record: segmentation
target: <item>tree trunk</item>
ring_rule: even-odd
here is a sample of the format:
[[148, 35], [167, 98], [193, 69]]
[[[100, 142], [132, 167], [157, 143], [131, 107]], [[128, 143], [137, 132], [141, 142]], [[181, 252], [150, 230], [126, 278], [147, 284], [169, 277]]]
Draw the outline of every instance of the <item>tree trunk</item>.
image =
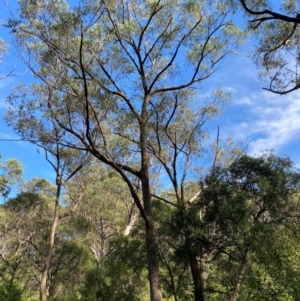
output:
[[152, 214], [151, 201], [150, 187], [149, 182], [149, 178], [147, 174], [141, 179], [143, 192], [143, 197], [145, 216], [146, 240], [147, 256], [149, 277], [151, 301], [161, 301], [162, 297], [160, 285], [159, 273], [159, 269], [158, 250], [155, 235], [154, 223]]
[[134, 203], [131, 208], [129, 215], [128, 221], [126, 227], [124, 231], [124, 235], [126, 236], [129, 235], [136, 221], [137, 217], [136, 208], [136, 204]]
[[54, 247], [54, 242], [56, 229], [58, 224], [59, 216], [59, 200], [61, 187], [60, 183], [57, 187], [54, 212], [53, 220], [50, 232], [46, 257], [44, 263], [43, 272], [42, 272], [40, 288], [40, 300], [43, 301], [47, 301], [47, 279], [49, 271], [52, 256]]
[[194, 300], [197, 301], [204, 301], [204, 282], [203, 273], [200, 266], [199, 265], [196, 255], [194, 254], [192, 249], [190, 245], [188, 243], [189, 259], [190, 265], [194, 286]]
[[157, 253], [157, 246], [155, 238], [153, 221], [149, 222], [146, 222], [146, 236], [147, 254], [149, 277], [151, 300], [152, 301], [161, 301], [162, 297], [160, 285], [159, 272], [158, 258]]
[[158, 249], [155, 236], [155, 230], [152, 211], [152, 205], [149, 172], [150, 159], [147, 150], [147, 133], [146, 135], [147, 106], [150, 101], [150, 94], [146, 95], [143, 103], [141, 117], [139, 121], [140, 123], [140, 136], [141, 158], [141, 162], [140, 179], [142, 187], [142, 192], [144, 208], [145, 218], [146, 242], [147, 255], [148, 267], [150, 290], [150, 301], [162, 301], [162, 297], [160, 284], [159, 269]]

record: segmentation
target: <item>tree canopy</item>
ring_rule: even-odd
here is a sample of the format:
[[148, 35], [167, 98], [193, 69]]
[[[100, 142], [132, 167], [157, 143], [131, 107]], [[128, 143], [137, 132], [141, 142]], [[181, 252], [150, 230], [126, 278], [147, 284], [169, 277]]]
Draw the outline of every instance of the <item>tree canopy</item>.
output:
[[[147, 253], [151, 300], [160, 301], [161, 297], [155, 229], [152, 211], [152, 199], [156, 193], [153, 177], [159, 182], [159, 172], [165, 170], [176, 195], [175, 205], [183, 206], [188, 201], [185, 196], [186, 180], [193, 164], [201, 155], [205, 135], [204, 123], [217, 114], [219, 106], [228, 99], [228, 93], [217, 89], [201, 99], [197, 94], [203, 82], [210, 77], [227, 54], [234, 52], [244, 35], [233, 23], [229, 3], [225, 2], [221, 4], [217, 1], [163, 1], [97, 2], [86, 0], [76, 7], [69, 7], [66, 1], [32, 2], [20, 1], [20, 17], [11, 20], [9, 24], [15, 36], [20, 55], [25, 63], [36, 77], [36, 82], [29, 87], [20, 85], [13, 91], [8, 99], [10, 107], [5, 119], [23, 139], [33, 142], [56, 143], [72, 149], [87, 151], [103, 163], [113, 168], [121, 177], [126, 184], [145, 224]], [[198, 268], [197, 263], [194, 267], [195, 283], [199, 283]], [[51, 129], [52, 123], [59, 132], [59, 140]], [[194, 291], [198, 301], [201, 296], [200, 287]]]
[[[13, 88], [7, 98], [6, 122], [21, 139], [39, 147], [55, 174], [54, 183], [38, 178], [23, 180], [21, 164], [12, 158], [0, 164], [0, 193], [4, 200], [0, 205], [0, 301], [2, 296], [8, 301], [16, 300], [65, 301], [126, 300], [177, 301], [182, 300], [209, 301], [273, 300], [284, 301], [299, 300], [300, 292], [296, 281], [299, 277], [299, 195], [300, 173], [288, 157], [280, 158], [271, 153], [259, 156], [250, 156], [230, 143], [228, 148], [222, 144], [219, 127], [213, 144], [209, 139], [208, 123], [219, 115], [231, 97], [229, 90], [211, 84], [220, 65], [228, 55], [236, 52], [247, 35], [237, 24], [239, 7], [251, 18], [249, 27], [258, 38], [259, 45], [252, 57], [262, 69], [262, 76], [271, 76], [269, 90], [283, 95], [299, 88], [298, 70], [298, 4], [291, 0], [282, 2], [282, 13], [275, 12], [267, 1], [167, 0], [80, 0], [77, 4], [64, 0], [19, 0], [17, 13], [6, 24], [14, 40], [15, 51], [33, 76], [30, 84], [21, 83]], [[0, 59], [7, 50], [0, 39]]]

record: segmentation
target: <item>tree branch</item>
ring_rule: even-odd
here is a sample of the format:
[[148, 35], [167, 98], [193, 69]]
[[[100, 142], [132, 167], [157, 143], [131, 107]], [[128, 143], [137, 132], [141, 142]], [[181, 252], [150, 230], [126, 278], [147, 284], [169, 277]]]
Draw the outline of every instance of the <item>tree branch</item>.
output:
[[249, 14], [254, 15], [271, 15], [268, 17], [266, 17], [255, 19], [249, 22], [262, 22], [268, 20], [280, 20], [292, 23], [300, 24], [300, 15], [297, 14], [296, 17], [291, 17], [281, 14], [277, 13], [267, 9], [260, 11], [255, 11], [249, 8], [245, 2], [244, 0], [240, 0], [241, 3], [243, 7]]

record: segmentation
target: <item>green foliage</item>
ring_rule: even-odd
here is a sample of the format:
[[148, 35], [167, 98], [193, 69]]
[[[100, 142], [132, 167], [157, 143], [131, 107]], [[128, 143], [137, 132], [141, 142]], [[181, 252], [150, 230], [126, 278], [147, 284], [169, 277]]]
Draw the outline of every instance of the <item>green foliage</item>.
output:
[[227, 228], [229, 220], [221, 220], [222, 217], [230, 216], [231, 220], [237, 225], [252, 217], [253, 221], [273, 221], [279, 218], [287, 212], [291, 212], [295, 206], [292, 197], [297, 191], [300, 181], [300, 174], [292, 169], [292, 162], [287, 158], [277, 158], [273, 155], [255, 158], [247, 156], [243, 156], [225, 169], [217, 168], [212, 175], [207, 178], [202, 185], [201, 206], [205, 207], [207, 220], [213, 219], [216, 215], [224, 225], [220, 224], [224, 230]]
[[177, 209], [161, 201], [155, 200], [153, 204], [153, 211], [155, 218], [157, 221], [157, 238], [159, 245], [159, 258], [161, 266], [161, 275], [162, 289], [164, 296], [167, 300], [193, 300], [193, 286], [191, 276], [189, 270], [188, 256], [182, 256], [179, 250], [184, 242], [184, 238], [178, 239], [175, 233], [177, 233], [181, 226], [177, 221], [172, 220], [172, 216], [177, 212]]
[[[290, 300], [297, 300], [299, 292], [293, 281], [286, 281], [282, 275], [287, 275], [292, 279], [299, 277], [297, 249], [291, 246], [298, 241], [299, 226], [297, 217], [299, 213], [298, 198], [300, 179], [300, 173], [294, 169], [292, 162], [287, 158], [278, 158], [270, 154], [259, 157], [251, 157], [243, 155], [226, 168], [216, 167], [211, 175], [207, 176], [201, 184], [201, 193], [198, 201], [191, 204], [187, 210], [179, 210], [173, 214], [172, 230], [176, 237], [184, 243], [184, 238], [189, 237], [193, 246], [193, 250], [204, 264], [204, 269], [206, 276], [206, 293], [208, 300], [222, 300], [226, 296], [235, 300]], [[188, 256], [188, 249], [182, 244], [175, 250], [182, 259]]]
[[1, 172], [0, 177], [0, 196], [7, 198], [12, 189], [13, 185], [22, 183], [22, 180], [23, 168], [21, 163], [15, 159], [9, 159], [3, 164], [1, 161], [1, 155], [0, 158], [0, 168]]
[[143, 248], [141, 242], [142, 241], [129, 239], [126, 237], [119, 236], [113, 243], [114, 251], [106, 258], [101, 259], [97, 267], [87, 271], [84, 285], [81, 291], [82, 296], [82, 300], [87, 301], [104, 301], [108, 299], [115, 301], [119, 300], [130, 301], [144, 301], [149, 300], [149, 295], [145, 292], [148, 290], [147, 283], [147, 277], [146, 262], [144, 262]]
[[23, 192], [25, 193], [20, 194], [14, 198], [9, 200], [4, 204], [4, 208], [9, 211], [14, 212], [21, 215], [25, 215], [26, 213], [30, 213], [35, 207], [39, 207], [42, 203], [42, 201], [38, 194], [27, 192]]
[[51, 301], [64, 301], [81, 300], [80, 297], [79, 290], [84, 279], [86, 273], [91, 264], [91, 256], [86, 247], [82, 243], [80, 239], [74, 240], [68, 240], [60, 235], [64, 235], [62, 228], [57, 231], [60, 232], [55, 242], [55, 250], [52, 258], [49, 281], [51, 284], [49, 294]]
[[20, 288], [21, 287], [17, 285], [5, 284], [0, 283], [0, 301], [22, 301], [22, 292]]
[[[239, 294], [247, 299], [257, 275], [261, 278], [275, 270], [268, 268], [276, 263], [262, 242], [266, 234], [272, 243], [275, 232], [295, 224], [291, 212], [297, 209], [293, 197], [299, 184], [299, 175], [291, 171], [291, 161], [270, 156], [262, 158], [241, 157], [226, 168], [217, 166], [201, 185], [201, 194], [192, 182], [187, 182], [187, 175], [192, 175], [203, 153], [206, 135], [205, 122], [218, 115], [220, 108], [227, 103], [230, 95], [219, 89], [200, 97], [202, 82], [217, 70], [217, 65], [228, 54], [234, 52], [245, 35], [240, 29], [234, 26], [230, 13], [233, 1], [152, 1], [132, 0], [126, 5], [121, 1], [81, 1], [80, 6], [69, 8], [66, 1], [24, 1], [20, 2], [20, 22], [10, 22], [19, 48], [29, 56], [28, 66], [38, 79], [29, 86], [18, 85], [8, 98], [9, 110], [5, 119], [24, 140], [37, 141], [55, 156], [58, 144], [72, 150], [60, 149], [67, 170], [74, 166], [74, 149], [89, 153], [115, 171], [91, 163], [74, 176], [65, 186], [64, 205], [57, 232], [48, 285], [49, 299], [57, 300], [150, 300], [147, 293], [146, 252], [143, 246], [145, 231], [141, 230], [141, 219], [128, 238], [121, 235], [128, 224], [137, 204], [146, 221], [146, 230], [153, 228], [152, 209], [157, 232], [158, 250], [155, 245], [154, 234], [149, 232], [152, 243], [148, 262], [155, 262], [157, 250], [160, 258], [163, 293], [167, 299], [193, 300], [193, 286], [189, 267], [192, 256], [197, 258], [206, 281], [206, 296], [212, 300], [233, 298]], [[46, 252], [47, 230], [52, 219], [48, 202], [53, 194], [53, 187], [44, 181], [35, 180], [24, 186], [24, 193], [9, 203], [16, 211], [3, 206], [4, 212], [18, 221], [19, 237], [10, 232], [11, 262], [22, 261], [18, 275], [33, 281], [40, 278], [30, 276], [26, 269], [37, 275]], [[155, 201], [151, 201], [150, 194], [160, 193], [165, 184], [164, 174], [173, 187]], [[288, 28], [282, 23], [279, 30], [270, 26], [268, 43], [273, 43], [272, 32], [283, 37]], [[249, 278], [240, 289], [239, 278], [245, 275]], [[27, 288], [33, 291], [39, 285], [37, 280]], [[253, 5], [265, 5], [264, 1], [254, 1]], [[291, 9], [292, 3], [285, 3], [285, 9]], [[272, 282], [285, 286], [273, 277]], [[150, 184], [150, 191], [142, 191], [146, 186]], [[150, 273], [157, 269], [154, 265], [149, 268]], [[8, 229], [15, 229], [11, 223]]]

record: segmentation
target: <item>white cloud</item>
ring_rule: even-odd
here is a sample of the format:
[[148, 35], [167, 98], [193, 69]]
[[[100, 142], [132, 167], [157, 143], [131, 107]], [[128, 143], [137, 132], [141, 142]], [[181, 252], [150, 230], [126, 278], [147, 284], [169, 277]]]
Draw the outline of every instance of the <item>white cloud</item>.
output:
[[249, 58], [248, 59], [243, 52], [240, 56], [231, 57], [224, 66], [225, 73], [221, 72], [213, 84], [223, 87], [232, 93], [232, 101], [226, 110], [222, 120], [217, 120], [218, 124], [224, 122], [221, 126], [221, 134], [231, 133], [236, 141], [242, 141], [245, 145], [250, 141], [247, 151], [252, 155], [261, 153], [268, 149], [274, 149], [275, 153], [279, 155], [287, 154], [289, 156], [300, 165], [300, 90], [294, 92], [284, 96], [278, 95], [262, 89], [269, 86], [269, 82], [264, 82], [259, 80], [259, 71]]
[[[256, 154], [268, 149], [280, 150], [285, 147], [290, 143], [299, 139], [300, 137], [300, 92], [293, 93], [286, 96], [280, 96], [267, 92], [263, 91], [257, 95], [253, 95], [253, 98], [246, 98], [246, 101], [240, 103], [251, 107], [249, 109], [246, 115], [247, 121], [240, 124], [242, 128], [247, 129], [248, 134], [252, 137], [252, 142], [250, 143], [249, 152], [252, 154]], [[251, 100], [255, 98], [255, 102]]]
[[252, 105], [253, 103], [253, 99], [251, 99], [248, 97], [243, 97], [239, 99], [237, 99], [233, 102], [238, 105]]

